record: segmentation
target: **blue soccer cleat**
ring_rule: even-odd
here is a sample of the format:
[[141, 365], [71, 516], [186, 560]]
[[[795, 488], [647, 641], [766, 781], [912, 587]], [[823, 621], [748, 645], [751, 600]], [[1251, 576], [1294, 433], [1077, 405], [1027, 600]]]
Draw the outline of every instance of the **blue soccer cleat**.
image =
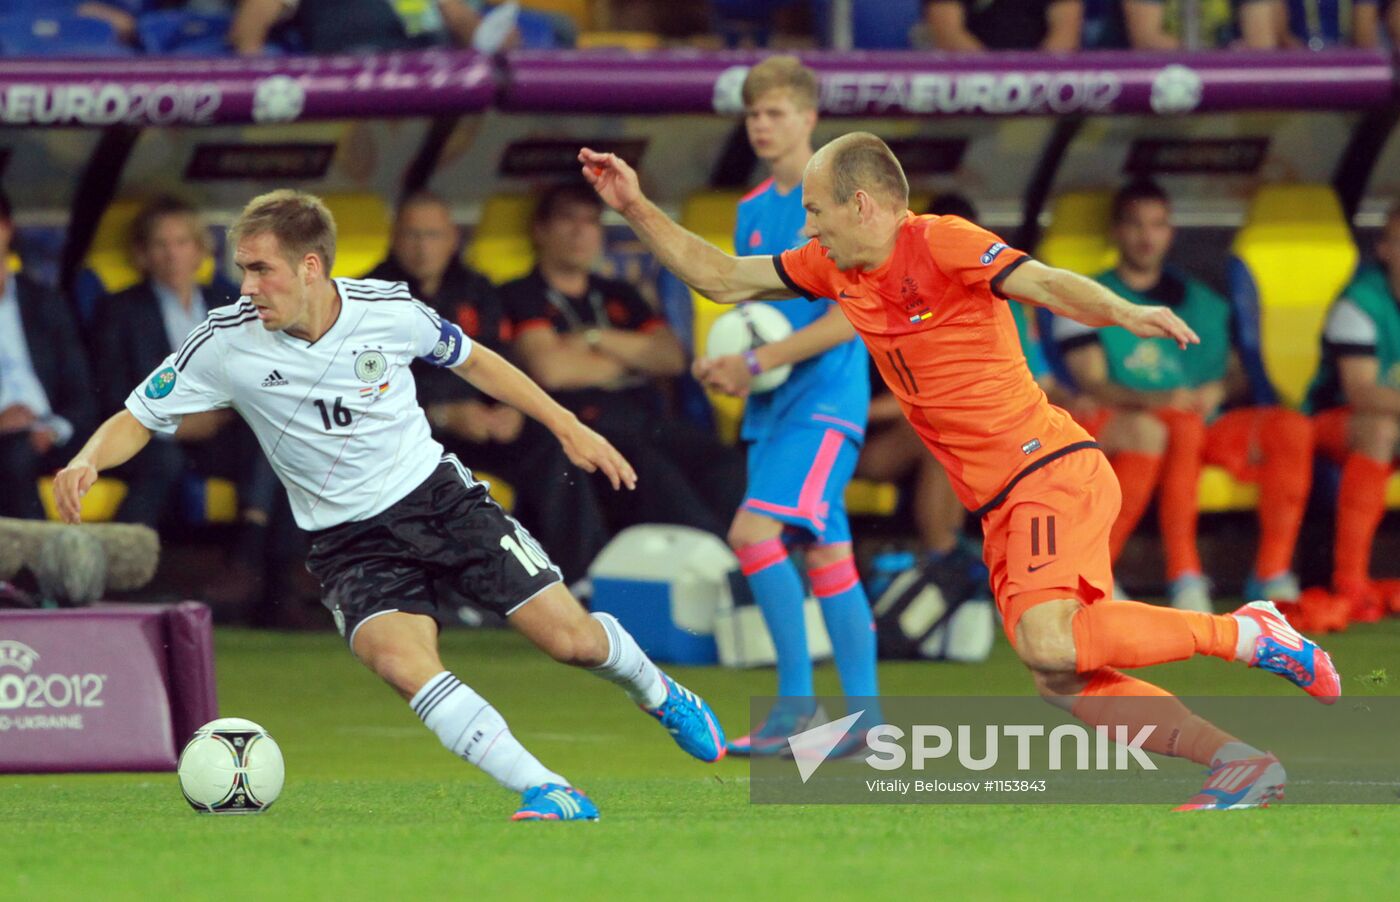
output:
[[682, 749], [699, 760], [712, 763], [722, 759], [727, 751], [724, 733], [709, 705], [701, 698], [676, 682], [663, 672], [661, 678], [667, 691], [667, 696], [660, 706], [653, 710], [643, 709], [663, 725]]
[[1270, 601], [1255, 601], [1242, 606], [1234, 612], [1234, 616], [1254, 621], [1261, 631], [1247, 664], [1284, 677], [1324, 704], [1335, 704], [1341, 693], [1340, 677], [1328, 654], [1316, 644], [1293, 629], [1278, 609]]
[[512, 816], [512, 821], [568, 821], [572, 820], [597, 821], [600, 815], [596, 806], [589, 798], [576, 788], [559, 784], [550, 783], [530, 788], [523, 794], [521, 807]]
[[1212, 766], [1203, 789], [1185, 803], [1177, 807], [1174, 811], [1220, 810], [1235, 810], [1269, 806], [1269, 802], [1283, 798], [1286, 781], [1286, 772], [1274, 755], [1266, 753], [1258, 756], [1219, 762]]
[[743, 757], [756, 757], [782, 755], [788, 751], [788, 738], [807, 729], [812, 719], [811, 711], [798, 711], [779, 703], [769, 714], [762, 724], [747, 735], [728, 741], [727, 746], [728, 753]]

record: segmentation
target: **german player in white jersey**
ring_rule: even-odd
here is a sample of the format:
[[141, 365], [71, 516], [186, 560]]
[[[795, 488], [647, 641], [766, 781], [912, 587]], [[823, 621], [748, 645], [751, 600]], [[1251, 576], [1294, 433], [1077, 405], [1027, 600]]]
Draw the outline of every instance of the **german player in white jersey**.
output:
[[312, 535], [308, 567], [321, 583], [323, 600], [356, 656], [402, 695], [447, 748], [524, 797], [514, 819], [585, 820], [599, 817], [591, 800], [525, 750], [496, 709], [444, 667], [438, 655], [436, 611], [454, 612], [464, 598], [501, 614], [539, 648], [560, 662], [585, 667], [617, 685], [665, 727], [685, 751], [706, 762], [724, 757], [725, 738], [708, 704], [658, 670], [615, 617], [586, 613], [563, 584], [559, 571], [525, 529], [492, 501], [484, 484], [431, 437], [408, 365], [415, 359], [446, 367], [485, 393], [517, 408], [549, 427], [575, 465], [607, 476], [615, 489], [635, 487], [635, 471], [617, 451], [513, 366], [412, 297], [402, 283], [330, 278], [335, 252], [335, 222], [319, 198], [284, 189], [253, 199], [229, 233], [243, 277], [239, 303], [216, 309], [96, 433], [55, 480], [56, 504], [67, 523], [80, 521], [80, 499], [101, 473], [138, 454], [153, 432], [173, 433], [185, 414], [231, 406], [247, 421], [288, 492], [297, 523]]

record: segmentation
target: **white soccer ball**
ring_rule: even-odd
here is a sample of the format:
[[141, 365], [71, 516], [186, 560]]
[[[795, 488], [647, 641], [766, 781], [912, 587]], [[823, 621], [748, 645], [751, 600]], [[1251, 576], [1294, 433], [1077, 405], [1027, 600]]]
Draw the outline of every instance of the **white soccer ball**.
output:
[[178, 766], [180, 786], [186, 800], [197, 812], [223, 814], [258, 813], [271, 806], [281, 793], [285, 775], [284, 760], [279, 746], [260, 725], [242, 718], [219, 718], [200, 727], [181, 753]]
[[[707, 337], [705, 351], [707, 356], [714, 357], [738, 354], [783, 339], [792, 333], [793, 329], [787, 317], [771, 305], [760, 303], [746, 303], [723, 314], [712, 324]], [[761, 373], [752, 380], [750, 391], [755, 394], [771, 391], [787, 380], [793, 368], [789, 363]]]

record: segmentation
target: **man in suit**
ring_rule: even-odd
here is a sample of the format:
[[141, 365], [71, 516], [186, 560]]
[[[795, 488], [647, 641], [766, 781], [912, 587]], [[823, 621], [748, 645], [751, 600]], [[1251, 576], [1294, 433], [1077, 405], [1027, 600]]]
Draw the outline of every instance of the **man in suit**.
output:
[[64, 299], [59, 294], [11, 270], [8, 261], [14, 230], [9, 199], [0, 190], [0, 517], [44, 518], [36, 483], [39, 476], [59, 468], [78, 448], [69, 442], [96, 426], [97, 412], [80, 334]]
[[[593, 482], [569, 464], [559, 445], [545, 429], [510, 406], [489, 399], [454, 375], [415, 361], [413, 373], [435, 437], [466, 464], [507, 480], [516, 492], [515, 514], [542, 543], [570, 581], [581, 579], [609, 537]], [[509, 329], [495, 285], [459, 261], [460, 235], [445, 201], [429, 192], [417, 192], [403, 201], [396, 215], [390, 256], [366, 277], [406, 282], [412, 294], [461, 328], [475, 342], [498, 352], [505, 352]]]
[[[227, 288], [199, 286], [198, 273], [210, 254], [210, 237], [196, 210], [179, 199], [157, 198], [140, 212], [132, 224], [131, 245], [133, 259], [147, 278], [137, 285], [99, 300], [96, 316], [94, 361], [101, 376], [100, 401], [104, 415], [122, 409], [126, 387], [144, 379], [205, 320], [209, 310], [234, 300]], [[211, 411], [186, 417], [174, 440], [159, 436], [148, 450], [116, 473], [128, 483], [128, 492], [117, 514], [118, 520], [156, 526], [171, 502], [189, 463], [199, 472], [243, 475], [236, 459], [253, 450], [231, 411]]]

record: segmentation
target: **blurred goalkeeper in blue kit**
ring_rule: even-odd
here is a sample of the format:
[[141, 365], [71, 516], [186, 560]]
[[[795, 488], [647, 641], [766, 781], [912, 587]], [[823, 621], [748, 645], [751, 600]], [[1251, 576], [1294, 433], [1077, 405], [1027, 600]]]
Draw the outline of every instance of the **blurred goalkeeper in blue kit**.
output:
[[[740, 437], [749, 443], [747, 492], [727, 534], [772, 636], [777, 659], [779, 705], [750, 734], [730, 741], [730, 754], [757, 755], [785, 753], [789, 736], [804, 729], [813, 712], [813, 675], [803, 611], [806, 594], [801, 577], [788, 552], [788, 543], [806, 544], [807, 579], [821, 606], [843, 690], [850, 699], [877, 696], [875, 624], [854, 561], [844, 498], [864, 437], [870, 394], [867, 353], [832, 299], [764, 301], [784, 315], [794, 328], [792, 335], [741, 354], [696, 360], [693, 375], [713, 390], [748, 398]], [[818, 88], [816, 77], [794, 57], [768, 57], [749, 71], [743, 86], [746, 128], [754, 154], [768, 166], [771, 175], [739, 202], [734, 246], [740, 255], [772, 255], [805, 244], [802, 173], [813, 153], [811, 136], [817, 120]], [[789, 378], [771, 391], [751, 394], [751, 380], [760, 373], [793, 364]], [[879, 712], [866, 707], [866, 723], [879, 723]]]

